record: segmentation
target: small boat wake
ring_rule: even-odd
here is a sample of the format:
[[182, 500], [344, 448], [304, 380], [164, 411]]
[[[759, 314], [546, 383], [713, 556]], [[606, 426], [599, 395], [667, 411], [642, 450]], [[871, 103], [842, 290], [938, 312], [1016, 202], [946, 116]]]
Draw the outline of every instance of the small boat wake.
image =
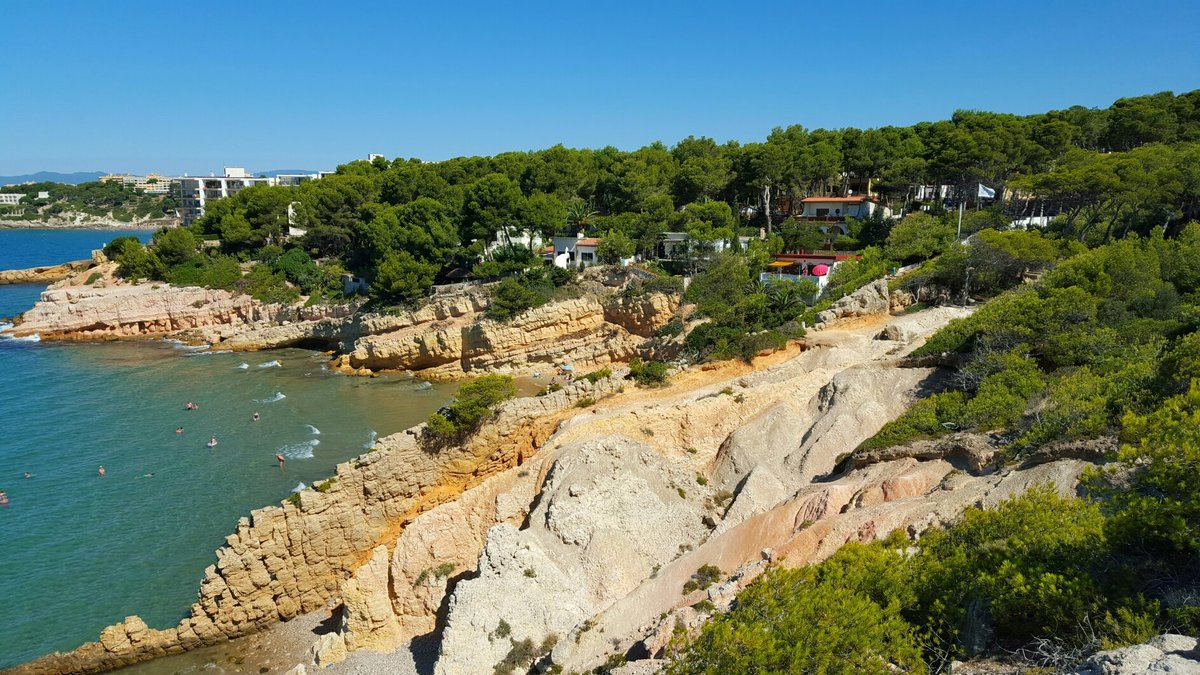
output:
[[312, 435], [319, 435], [322, 433], [319, 429], [312, 425], [306, 425], [306, 426]]
[[261, 369], [272, 368], [278, 368], [283, 365], [277, 360], [273, 360], [268, 362], [258, 364], [257, 368]]
[[319, 445], [320, 441], [315, 439], [304, 442], [286, 445], [278, 449], [277, 452], [289, 460], [309, 459], [313, 458], [315, 447]]
[[281, 392], [276, 392], [272, 397], [263, 399], [255, 399], [255, 402], [262, 403], [270, 403], [277, 402], [286, 398], [286, 396]]
[[236, 367], [238, 368], [236, 369], [243, 370], [248, 370], [250, 366], [249, 365], [248, 363], [242, 363]]

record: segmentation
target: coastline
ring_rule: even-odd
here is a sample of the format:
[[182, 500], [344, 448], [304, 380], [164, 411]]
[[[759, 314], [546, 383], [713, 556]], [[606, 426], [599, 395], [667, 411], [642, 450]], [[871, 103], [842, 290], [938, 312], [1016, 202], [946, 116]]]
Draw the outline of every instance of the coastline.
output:
[[105, 218], [100, 220], [90, 221], [71, 220], [27, 221], [0, 220], [0, 229], [55, 230], [82, 230], [123, 231], [154, 230], [179, 226], [182, 222], [177, 218], [165, 218], [126, 222]]

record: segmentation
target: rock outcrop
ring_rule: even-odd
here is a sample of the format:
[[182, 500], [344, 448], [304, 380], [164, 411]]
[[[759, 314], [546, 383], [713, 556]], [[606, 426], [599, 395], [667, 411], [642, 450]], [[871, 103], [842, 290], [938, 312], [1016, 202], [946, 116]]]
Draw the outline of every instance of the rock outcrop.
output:
[[890, 310], [892, 303], [886, 279], [879, 279], [838, 300], [828, 309], [817, 314], [817, 322], [828, 324], [841, 319], [881, 314], [885, 314]]
[[449, 316], [431, 321], [416, 321], [389, 331], [364, 337], [355, 342], [353, 350], [339, 361], [339, 365], [350, 370], [406, 370], [428, 379], [458, 379], [469, 374], [526, 372], [567, 361], [586, 368], [629, 360], [652, 333], [669, 320], [677, 308], [678, 297], [659, 293], [636, 299], [586, 297], [555, 302], [527, 311], [505, 323], [485, 319], [478, 304], [451, 312]]
[[41, 266], [24, 269], [0, 271], [0, 285], [19, 284], [47, 284], [63, 280], [72, 274], [88, 268], [93, 263], [89, 260], [69, 262], [50, 266]]
[[1136, 675], [1151, 674], [1174, 675], [1200, 675], [1200, 649], [1196, 638], [1177, 634], [1165, 634], [1152, 638], [1148, 643], [1112, 650], [1099, 652], [1088, 658], [1084, 664], [1074, 671], [1076, 675]]

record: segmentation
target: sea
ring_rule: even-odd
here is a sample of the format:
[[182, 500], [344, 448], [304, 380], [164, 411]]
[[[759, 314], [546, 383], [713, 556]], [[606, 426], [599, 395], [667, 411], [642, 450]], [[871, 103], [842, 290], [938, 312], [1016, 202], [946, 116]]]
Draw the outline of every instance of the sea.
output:
[[[456, 387], [402, 376], [348, 377], [327, 370], [327, 355], [295, 348], [253, 353], [204, 352], [166, 341], [71, 343], [0, 339], [0, 486], [9, 501], [0, 508], [0, 669], [96, 640], [102, 628], [137, 613], [153, 628], [173, 627], [192, 605], [205, 568], [215, 562], [214, 551], [252, 509], [279, 503], [291, 493], [332, 474], [336, 464], [367, 451], [377, 438], [415, 425], [451, 398]], [[86, 258], [111, 238], [129, 233], [147, 239], [151, 232], [0, 229], [0, 269], [22, 268]], [[42, 286], [0, 286], [0, 316], [13, 316], [33, 306]], [[275, 458], [277, 452], [287, 458], [282, 468]]]

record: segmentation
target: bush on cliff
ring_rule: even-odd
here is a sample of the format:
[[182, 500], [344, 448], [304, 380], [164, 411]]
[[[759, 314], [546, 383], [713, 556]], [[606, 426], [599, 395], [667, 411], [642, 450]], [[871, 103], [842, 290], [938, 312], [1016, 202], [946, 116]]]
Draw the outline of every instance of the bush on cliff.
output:
[[1157, 606], [1142, 599], [1129, 582], [1131, 575], [1105, 537], [1105, 518], [1097, 504], [1086, 500], [1061, 498], [1045, 486], [999, 504], [994, 510], [970, 509], [949, 529], [929, 529], [914, 543], [900, 530], [872, 544], [849, 543], [828, 560], [812, 567], [768, 572], [739, 595], [735, 610], [710, 622], [668, 673], [770, 672], [889, 672], [889, 662], [908, 672], [942, 671], [952, 660], [994, 643], [1013, 650], [1044, 636], [1063, 648], [1112, 647], [1148, 639], [1159, 628]]
[[665, 363], [656, 361], [644, 361], [635, 357], [629, 363], [630, 372], [628, 377], [636, 381], [640, 386], [651, 387], [661, 387], [667, 383], [669, 366]]
[[446, 440], [473, 432], [478, 426], [492, 411], [497, 404], [514, 397], [518, 392], [511, 376], [503, 375], [486, 375], [463, 385], [452, 402], [441, 410], [430, 415], [427, 421], [427, 432], [437, 439]]
[[169, 269], [166, 274], [166, 279], [169, 283], [180, 286], [199, 286], [209, 288], [231, 290], [242, 277], [240, 266], [236, 259], [222, 254], [196, 256], [187, 262]]

